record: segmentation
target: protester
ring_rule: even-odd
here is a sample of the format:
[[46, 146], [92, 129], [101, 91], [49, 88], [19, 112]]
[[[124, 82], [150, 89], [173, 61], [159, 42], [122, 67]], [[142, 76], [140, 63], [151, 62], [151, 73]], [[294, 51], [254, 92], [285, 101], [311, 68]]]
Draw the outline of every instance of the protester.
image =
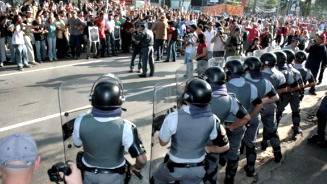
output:
[[156, 61], [158, 61], [162, 59], [162, 58], [164, 46], [164, 43], [167, 39], [167, 30], [168, 26], [166, 22], [166, 18], [163, 14], [158, 21], [153, 25], [152, 31], [154, 32], [155, 38], [155, 43]]
[[198, 37], [198, 42], [196, 58], [197, 64], [197, 68], [198, 76], [202, 76], [208, 67], [208, 51], [207, 46], [205, 42], [205, 38], [204, 34], [199, 34]]
[[[305, 63], [306, 68], [310, 69], [315, 79], [316, 79], [321, 65], [326, 65], [327, 61], [327, 56], [326, 47], [323, 45], [321, 44], [323, 43], [325, 38], [323, 36], [317, 35], [315, 36], [315, 40], [308, 44], [310, 45], [304, 50], [308, 53], [309, 53], [306, 64]], [[310, 91], [309, 89], [310, 94], [316, 95], [315, 94], [315, 87], [311, 87]]]

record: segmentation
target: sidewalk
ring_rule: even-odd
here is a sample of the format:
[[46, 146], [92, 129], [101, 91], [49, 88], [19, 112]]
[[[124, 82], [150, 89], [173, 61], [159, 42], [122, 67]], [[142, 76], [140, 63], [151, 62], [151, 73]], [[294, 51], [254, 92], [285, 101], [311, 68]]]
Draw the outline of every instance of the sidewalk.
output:
[[[258, 157], [256, 165], [258, 176], [255, 178], [250, 178], [245, 176], [244, 167], [246, 160], [244, 155], [242, 155], [235, 183], [238, 184], [327, 184], [327, 151], [315, 145], [311, 145], [307, 143], [307, 138], [316, 132], [316, 118], [313, 117], [317, 108], [317, 104], [323, 95], [326, 95], [326, 86], [318, 86], [317, 96], [306, 95], [301, 104], [301, 127], [303, 130], [303, 135], [299, 137], [296, 141], [291, 140], [291, 111], [288, 107], [280, 124], [279, 133], [282, 143], [281, 145], [283, 154], [283, 159], [281, 163], [277, 164], [272, 160], [273, 156], [271, 147], [262, 153], [258, 144], [257, 148], [258, 152]], [[220, 178], [220, 183], [223, 183], [225, 168], [220, 168], [219, 174]], [[262, 129], [260, 129], [260, 133], [258, 141], [260, 144]]]

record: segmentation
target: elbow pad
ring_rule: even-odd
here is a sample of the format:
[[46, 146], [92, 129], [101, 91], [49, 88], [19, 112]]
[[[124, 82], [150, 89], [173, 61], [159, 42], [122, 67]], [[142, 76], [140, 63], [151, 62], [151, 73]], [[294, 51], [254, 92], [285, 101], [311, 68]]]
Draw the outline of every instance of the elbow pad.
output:
[[248, 113], [246, 109], [240, 104], [239, 105], [239, 109], [237, 113], [236, 112], [236, 117], [239, 119], [241, 119], [245, 117]]
[[262, 100], [258, 98], [257, 98], [253, 101], [252, 102], [253, 107], [254, 106], [258, 105], [262, 103]]
[[135, 126], [132, 126], [133, 138], [134, 141], [132, 145], [130, 146], [129, 151], [130, 154], [132, 158], [135, 158], [145, 153], [146, 153], [145, 149], [142, 142], [139, 137], [137, 129]]
[[215, 139], [211, 142], [213, 142], [213, 145], [221, 147], [227, 145], [229, 143], [228, 138], [226, 132], [226, 131], [222, 125], [218, 124], [217, 125], [217, 131], [218, 135], [217, 135], [216, 139]]

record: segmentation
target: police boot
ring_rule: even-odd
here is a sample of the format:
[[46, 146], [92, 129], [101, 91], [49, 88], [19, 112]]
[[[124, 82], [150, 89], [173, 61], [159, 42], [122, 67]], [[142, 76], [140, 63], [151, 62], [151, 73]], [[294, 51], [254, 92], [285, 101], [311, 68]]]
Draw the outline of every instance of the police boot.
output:
[[317, 135], [314, 135], [308, 139], [308, 142], [312, 144], [315, 144], [322, 139], [321, 138], [320, 136], [316, 134]]
[[282, 158], [281, 147], [279, 146], [275, 147], [273, 147], [274, 160], [277, 164], [278, 163], [280, 162]]
[[254, 145], [250, 147], [246, 146], [246, 153], [247, 163], [244, 168], [245, 171], [247, 176], [249, 177], [253, 177], [256, 176], [255, 169], [255, 163], [257, 156], [256, 149]]
[[292, 139], [295, 140], [296, 140], [296, 136], [299, 134], [303, 135], [302, 134], [302, 131], [300, 127], [298, 126], [294, 126], [292, 127], [293, 131]]
[[228, 160], [227, 163], [226, 169], [226, 173], [225, 177], [224, 184], [234, 184], [234, 179], [237, 172], [238, 164], [238, 160]]
[[280, 139], [278, 134], [276, 130], [275, 132], [269, 134], [270, 140], [271, 145], [272, 145], [274, 156], [274, 160], [277, 164], [278, 163], [281, 161], [282, 157], [281, 149], [280, 144]]
[[325, 140], [325, 136], [315, 135], [314, 135], [308, 139], [308, 142], [312, 144], [317, 144], [319, 147], [323, 148], [327, 148], [327, 141]]

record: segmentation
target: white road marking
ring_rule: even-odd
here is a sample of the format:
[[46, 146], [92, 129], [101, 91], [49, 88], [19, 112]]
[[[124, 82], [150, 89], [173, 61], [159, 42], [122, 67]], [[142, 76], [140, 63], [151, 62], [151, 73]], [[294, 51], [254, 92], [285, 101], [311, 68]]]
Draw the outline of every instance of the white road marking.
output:
[[[0, 74], [0, 77], [10, 76], [23, 74], [35, 72], [41, 71], [45, 71], [55, 69], [68, 67], [73, 66], [84, 64], [90, 64], [102, 62], [105, 60], [92, 60], [90, 61], [86, 61], [75, 63], [63, 65], [50, 67], [29, 70], [13, 72], [12, 73]], [[113, 59], [122, 59], [127, 57], [116, 57]]]
[[[61, 113], [57, 113], [55, 114], [54, 114], [39, 118], [27, 121], [26, 121], [19, 123], [4, 127], [0, 128], [0, 132], [3, 132], [18, 128], [30, 125], [35, 124], [51, 119], [55, 118], [60, 117]], [[134, 97], [135, 96], [146, 93], [150, 92], [154, 90], [154, 86], [152, 89], [149, 89], [137, 92], [133, 94], [127, 95], [126, 98]], [[74, 112], [85, 109], [92, 107], [89, 105], [85, 106], [83, 106], [78, 108], [67, 111], [68, 112]], [[66, 112], [62, 112], [62, 114], [64, 113]]]

